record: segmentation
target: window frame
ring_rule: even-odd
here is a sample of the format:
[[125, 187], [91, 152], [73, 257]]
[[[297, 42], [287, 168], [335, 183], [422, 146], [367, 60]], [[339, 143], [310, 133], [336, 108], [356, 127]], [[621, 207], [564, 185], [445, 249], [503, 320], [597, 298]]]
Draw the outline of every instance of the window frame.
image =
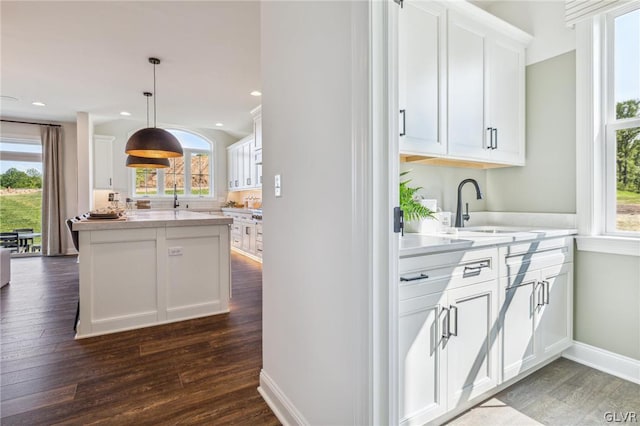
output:
[[[210, 149], [208, 150], [193, 148], [183, 148], [184, 168], [184, 181], [185, 183], [184, 194], [179, 194], [180, 198], [187, 200], [214, 200], [216, 197], [214, 168], [215, 156], [215, 143], [210, 139], [194, 131], [180, 128], [166, 128], [167, 131], [174, 130], [179, 130], [197, 136], [209, 144]], [[193, 154], [197, 154], [202, 153], [209, 155], [209, 163], [208, 167], [209, 175], [209, 194], [205, 195], [197, 194], [191, 194], [192, 187], [191, 186], [191, 166], [190, 161], [185, 161]], [[136, 193], [136, 169], [131, 169], [131, 191], [133, 199], [143, 198], [146, 199], [158, 199], [165, 200], [174, 196], [170, 194], [165, 193], [165, 178], [167, 173], [171, 173], [172, 166], [166, 169], [157, 169], [157, 181], [156, 194], [149, 196]]]
[[616, 165], [617, 153], [617, 131], [640, 126], [640, 117], [621, 119], [616, 118], [615, 79], [615, 22], [616, 18], [640, 9], [640, 3], [632, 3], [609, 12], [604, 17], [604, 29], [602, 33], [604, 38], [604, 49], [602, 61], [606, 108], [602, 125], [605, 134], [604, 147], [604, 192], [603, 196], [604, 202], [604, 234], [612, 236], [633, 237], [640, 238], [640, 231], [627, 231], [617, 229], [617, 169]]
[[615, 153], [616, 147], [615, 134], [617, 130], [635, 126], [636, 119], [615, 120], [615, 98], [613, 90], [613, 74], [614, 62], [610, 60], [613, 47], [613, 18], [640, 8], [640, 2], [634, 2], [580, 22], [576, 24], [576, 118], [577, 220], [578, 229], [577, 246], [578, 250], [625, 255], [640, 256], [640, 232], [615, 230], [616, 193], [615, 178]]

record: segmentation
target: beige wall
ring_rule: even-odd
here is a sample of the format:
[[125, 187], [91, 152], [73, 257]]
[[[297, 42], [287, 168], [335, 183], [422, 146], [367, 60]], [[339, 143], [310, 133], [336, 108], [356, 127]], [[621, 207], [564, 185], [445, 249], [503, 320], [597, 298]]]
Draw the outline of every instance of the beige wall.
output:
[[574, 339], [578, 341], [629, 357], [640, 360], [640, 256], [626, 256], [589, 252], [577, 252], [574, 294]]
[[526, 67], [526, 166], [487, 170], [487, 209], [491, 211], [511, 212], [576, 213], [576, 181], [575, 80], [575, 50]]
[[438, 199], [438, 207], [444, 211], [449, 211], [455, 214], [457, 201], [457, 189], [460, 182], [467, 178], [471, 178], [476, 179], [485, 197], [481, 200], [477, 200], [474, 187], [470, 184], [465, 185], [462, 194], [463, 201], [469, 203], [469, 212], [487, 210], [487, 199], [492, 195], [487, 193], [486, 170], [414, 164], [408, 163], [402, 163], [400, 167], [400, 172], [410, 170], [409, 174], [402, 177], [402, 180], [411, 179], [409, 187], [424, 187], [417, 193], [429, 199]]

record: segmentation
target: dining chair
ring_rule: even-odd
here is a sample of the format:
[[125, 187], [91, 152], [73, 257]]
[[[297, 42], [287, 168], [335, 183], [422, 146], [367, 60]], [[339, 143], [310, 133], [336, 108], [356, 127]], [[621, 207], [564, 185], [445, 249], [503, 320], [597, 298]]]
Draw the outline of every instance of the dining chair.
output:
[[18, 233], [16, 232], [0, 232], [0, 247], [9, 248], [13, 252], [19, 252], [20, 247]]
[[[33, 237], [23, 237], [18, 234], [19, 240], [19, 250], [22, 252], [29, 252], [32, 245], [33, 245], [34, 241]], [[34, 230], [33, 228], [17, 228], [12, 231], [19, 234], [33, 234]]]
[[[73, 230], [73, 223], [80, 221], [84, 216], [78, 216], [66, 220], [66, 224], [71, 235], [73, 244], [76, 250], [79, 254], [79, 232]], [[74, 324], [74, 331], [77, 331], [77, 325], [79, 320], [80, 304], [79, 298], [78, 300], [76, 314]]]

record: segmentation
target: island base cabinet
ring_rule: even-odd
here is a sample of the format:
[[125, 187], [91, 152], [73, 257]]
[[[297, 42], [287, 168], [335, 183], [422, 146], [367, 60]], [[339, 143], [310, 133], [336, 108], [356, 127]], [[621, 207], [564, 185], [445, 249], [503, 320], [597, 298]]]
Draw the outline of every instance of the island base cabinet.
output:
[[228, 312], [231, 280], [228, 224], [215, 225], [187, 226], [121, 229], [92, 230], [79, 232], [80, 255], [79, 280], [80, 314], [76, 339]]
[[458, 405], [476, 397], [496, 386], [498, 382], [498, 370], [495, 346], [495, 333], [494, 326], [497, 315], [497, 283], [493, 280], [401, 301], [399, 323], [400, 407], [400, 425], [422, 425], [444, 414]]

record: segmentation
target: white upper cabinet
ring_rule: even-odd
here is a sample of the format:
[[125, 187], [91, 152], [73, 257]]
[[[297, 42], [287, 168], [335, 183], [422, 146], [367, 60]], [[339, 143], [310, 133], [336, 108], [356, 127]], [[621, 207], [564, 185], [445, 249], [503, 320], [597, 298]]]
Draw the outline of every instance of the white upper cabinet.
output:
[[445, 159], [462, 166], [463, 162], [484, 163], [488, 166], [524, 165], [525, 155], [524, 89], [525, 61], [525, 48], [531, 37], [526, 33], [466, 2], [431, 2], [407, 1], [399, 14], [398, 53], [399, 57], [399, 75], [400, 139], [400, 152], [407, 161], [421, 161], [425, 158]]
[[256, 152], [254, 144], [254, 135], [251, 135], [235, 143], [227, 148], [227, 153], [228, 191], [236, 191], [260, 188], [262, 179], [262, 167], [256, 164]]
[[254, 134], [255, 138], [254, 143], [254, 148], [260, 150], [258, 149], [262, 149], [262, 125], [261, 110], [261, 106], [251, 111], [254, 118]]
[[116, 137], [110, 136], [94, 135], [93, 158], [94, 176], [93, 189], [113, 189], [113, 142]]
[[485, 99], [484, 83], [485, 79], [485, 35], [480, 27], [469, 19], [449, 13], [448, 37], [449, 47], [448, 52], [449, 75], [448, 82], [448, 149], [449, 154], [456, 157], [483, 160], [488, 160], [488, 153], [485, 142], [485, 119], [484, 115]]
[[525, 131], [524, 116], [525, 94], [524, 86], [525, 54], [523, 48], [505, 39], [494, 39], [488, 44], [487, 77], [487, 91], [488, 111], [486, 115], [486, 127], [491, 129], [490, 148], [490, 159], [494, 162], [524, 165]]
[[402, 152], [421, 154], [446, 154], [446, 147], [443, 142], [443, 125], [441, 112], [446, 99], [442, 90], [443, 80], [446, 76], [444, 66], [445, 52], [444, 48], [445, 8], [431, 2], [414, 1], [405, 3], [405, 7], [399, 11], [399, 94], [400, 116], [400, 148]]

